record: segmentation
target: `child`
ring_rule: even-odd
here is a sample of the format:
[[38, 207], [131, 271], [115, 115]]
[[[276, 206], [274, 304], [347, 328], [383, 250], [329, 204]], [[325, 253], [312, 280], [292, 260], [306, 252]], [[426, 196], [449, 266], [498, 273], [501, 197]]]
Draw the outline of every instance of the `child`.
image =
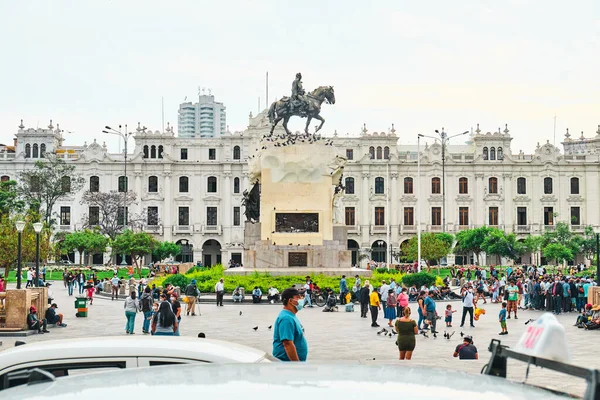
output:
[[452, 310], [452, 308], [451, 304], [446, 305], [445, 316], [446, 327], [452, 327], [451, 322], [452, 324], [452, 314], [456, 312], [456, 310]]
[[87, 297], [89, 300], [91, 306], [93, 303], [93, 295], [95, 291], [95, 288], [93, 284], [91, 283], [89, 283], [85, 286]]
[[507, 309], [506, 311], [507, 303], [505, 302], [502, 303], [502, 308], [499, 313], [499, 320], [501, 327], [502, 331], [498, 334], [501, 335], [506, 335], [508, 334], [506, 321], [507, 315]]

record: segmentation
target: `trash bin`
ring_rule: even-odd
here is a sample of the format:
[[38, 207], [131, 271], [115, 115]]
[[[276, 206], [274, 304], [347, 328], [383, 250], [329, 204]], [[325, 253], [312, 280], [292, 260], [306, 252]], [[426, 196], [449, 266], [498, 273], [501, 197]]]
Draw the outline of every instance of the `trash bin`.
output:
[[75, 303], [75, 307], [77, 310], [76, 317], [87, 317], [88, 312], [87, 303], [87, 298], [85, 297], [77, 297], [74, 303]]

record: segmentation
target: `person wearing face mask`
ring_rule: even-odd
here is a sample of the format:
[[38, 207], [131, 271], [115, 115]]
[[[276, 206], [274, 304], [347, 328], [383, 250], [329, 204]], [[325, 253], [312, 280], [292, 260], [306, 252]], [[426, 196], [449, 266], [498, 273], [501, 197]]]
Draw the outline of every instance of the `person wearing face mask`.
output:
[[474, 314], [473, 291], [471, 287], [467, 288], [463, 286], [462, 301], [463, 309], [462, 313], [462, 317], [460, 327], [463, 327], [467, 313], [469, 313], [470, 319], [470, 326], [474, 328], [474, 321], [473, 323]]
[[306, 361], [308, 353], [308, 347], [303, 328], [296, 314], [304, 307], [304, 300], [300, 295], [298, 290], [294, 288], [289, 288], [284, 290], [281, 296], [283, 307], [274, 324], [273, 335], [273, 349], [272, 353], [274, 357], [282, 361]]
[[182, 309], [180, 302], [177, 299], [177, 295], [174, 291], [170, 296], [172, 310], [176, 317], [177, 321], [177, 328], [174, 333], [175, 336], [180, 336], [181, 311]]

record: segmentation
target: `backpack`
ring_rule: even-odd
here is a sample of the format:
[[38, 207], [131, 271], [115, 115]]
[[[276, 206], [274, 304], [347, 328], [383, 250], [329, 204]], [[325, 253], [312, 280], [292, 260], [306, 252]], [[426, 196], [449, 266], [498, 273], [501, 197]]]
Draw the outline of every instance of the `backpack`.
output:
[[142, 311], [145, 312], [151, 311], [152, 305], [151, 298], [147, 296], [146, 296], [142, 298], [141, 297], [140, 302]]

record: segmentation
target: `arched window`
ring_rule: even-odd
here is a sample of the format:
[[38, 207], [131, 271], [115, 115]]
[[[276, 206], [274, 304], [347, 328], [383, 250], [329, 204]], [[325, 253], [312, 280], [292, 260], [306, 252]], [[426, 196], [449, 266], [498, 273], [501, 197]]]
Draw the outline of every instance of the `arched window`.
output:
[[384, 159], [389, 159], [390, 154], [390, 150], [388, 146], [384, 147]]
[[182, 193], [187, 193], [189, 189], [189, 178], [185, 176], [183, 176], [179, 178], [179, 192]]
[[234, 180], [234, 190], [233, 188], [234, 193], [240, 193], [240, 179], [237, 177], [235, 177]]
[[375, 194], [384, 194], [385, 188], [384, 182], [384, 178], [382, 177], [376, 177], [375, 180]]
[[497, 159], [499, 160], [503, 160], [503, 152], [502, 147], [498, 147], [497, 150]]
[[485, 147], [483, 149], [483, 160], [488, 160], [488, 149], [489, 148]]
[[545, 178], [544, 179], [544, 194], [552, 194], [553, 192], [553, 181], [551, 177], [547, 177]]
[[153, 193], [157, 193], [158, 191], [158, 177], [156, 176], [150, 176], [148, 179], [148, 192]]
[[6, 175], [4, 175], [0, 177], [0, 182], [6, 182], [10, 180], [10, 177]]
[[91, 176], [90, 179], [90, 184], [89, 191], [92, 192], [99, 192], [99, 177], [97, 176]]
[[153, 145], [152, 144], [150, 154], [150, 158], [155, 159], [156, 157], [156, 147], [157, 146]]
[[579, 178], [575, 177], [572, 177], [570, 181], [571, 193], [571, 194], [578, 195], [579, 193]]
[[158, 158], [161, 159], [163, 158], [163, 153], [164, 149], [162, 145], [159, 145], [158, 148]]
[[38, 158], [39, 156], [39, 150], [38, 145], [36, 142], [33, 146], [32, 158]]
[[404, 180], [404, 193], [407, 194], [413, 194], [413, 178], [409, 177], [405, 177]]
[[517, 194], [526, 194], [526, 178], [522, 177], [518, 177], [520, 178], [517, 178]]
[[464, 177], [460, 177], [462, 178], [459, 178], [459, 194], [468, 194], [468, 178]]
[[495, 160], [496, 158], [496, 154], [495, 149], [496, 148], [492, 147], [490, 149], [490, 155], [489, 159], [491, 160]]
[[382, 159], [382, 148], [383, 147], [379, 146], [377, 148], [377, 159]]
[[498, 181], [496, 177], [490, 177], [488, 181], [488, 190], [490, 194], [497, 194], [498, 192]]
[[440, 194], [441, 192], [441, 180], [439, 177], [435, 177], [431, 179], [431, 190], [432, 194]]
[[346, 178], [345, 179], [345, 193], [348, 194], [355, 194], [354, 179], [353, 177], [348, 177]]
[[30, 144], [26, 144], [25, 147], [25, 158], [30, 158], [31, 156], [31, 146]]
[[234, 146], [233, 151], [233, 159], [236, 160], [240, 160], [241, 158], [241, 151], [239, 146]]
[[63, 176], [61, 179], [61, 188], [62, 192], [67, 193], [69, 193], [71, 190], [71, 178], [68, 176]]
[[217, 191], [217, 178], [213, 176], [207, 178], [207, 191], [210, 193], [216, 193]]
[[40, 158], [45, 158], [46, 149], [46, 145], [42, 143], [40, 146]]
[[148, 145], [144, 145], [143, 148], [143, 158], [148, 158], [149, 156], [149, 149]]
[[118, 181], [118, 192], [127, 192], [128, 190], [128, 181], [127, 177], [123, 176], [119, 176]]
[[371, 159], [375, 159], [375, 149], [372, 145], [369, 149], [369, 158]]

